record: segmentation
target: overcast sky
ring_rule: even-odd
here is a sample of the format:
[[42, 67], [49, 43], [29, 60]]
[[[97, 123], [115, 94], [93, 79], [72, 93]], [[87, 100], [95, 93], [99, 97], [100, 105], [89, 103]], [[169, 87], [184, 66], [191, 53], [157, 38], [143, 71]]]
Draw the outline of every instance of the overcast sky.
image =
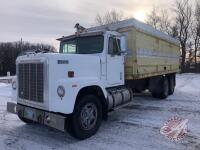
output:
[[128, 16], [138, 17], [138, 19], [144, 20], [144, 15], [151, 10], [153, 6], [158, 6], [162, 8], [166, 8], [170, 7], [175, 0], [0, 0], [0, 41], [15, 41], [20, 40], [21, 36], [25, 41], [36, 42], [43, 42], [52, 44], [56, 46], [56, 41], [55, 39], [61, 36], [74, 33], [74, 25], [78, 22], [85, 27], [89, 27], [95, 24], [95, 17], [97, 13], [101, 14], [113, 9], [117, 10], [122, 11]]

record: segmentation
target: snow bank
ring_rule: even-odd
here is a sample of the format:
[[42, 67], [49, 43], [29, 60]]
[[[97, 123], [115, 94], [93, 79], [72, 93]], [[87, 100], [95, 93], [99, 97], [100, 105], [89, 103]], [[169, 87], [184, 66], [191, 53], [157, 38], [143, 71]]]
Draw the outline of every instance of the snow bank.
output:
[[0, 97], [11, 97], [12, 95], [12, 89], [11, 84], [0, 83]]

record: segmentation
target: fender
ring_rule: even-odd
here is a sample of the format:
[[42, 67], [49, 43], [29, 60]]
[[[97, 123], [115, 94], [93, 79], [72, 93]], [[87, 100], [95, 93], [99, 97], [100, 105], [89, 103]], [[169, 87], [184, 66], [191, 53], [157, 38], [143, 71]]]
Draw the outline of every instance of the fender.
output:
[[[80, 90], [86, 87], [92, 86], [96, 86], [100, 87], [106, 99], [107, 95], [107, 92], [104, 85], [103, 85], [102, 81], [97, 78], [93, 78], [89, 77], [90, 78], [80, 78], [64, 79], [57, 81], [55, 87], [56, 88], [52, 94], [52, 99], [54, 96], [54, 100], [51, 100], [49, 105], [50, 111], [58, 112], [61, 113], [66, 114], [70, 114], [73, 112], [77, 96]], [[62, 85], [65, 89], [65, 96], [62, 98], [59, 97], [56, 90], [59, 85]]]

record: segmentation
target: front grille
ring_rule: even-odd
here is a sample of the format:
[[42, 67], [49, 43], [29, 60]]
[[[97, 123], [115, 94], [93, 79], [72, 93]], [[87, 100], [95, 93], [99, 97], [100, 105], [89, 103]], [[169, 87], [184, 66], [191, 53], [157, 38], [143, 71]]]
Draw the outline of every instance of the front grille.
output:
[[44, 83], [44, 72], [43, 74], [44, 64], [42, 63], [28, 63], [24, 64], [19, 64], [18, 67], [18, 88], [19, 88], [18, 92], [19, 98], [32, 101], [38, 102], [42, 103], [43, 101]]

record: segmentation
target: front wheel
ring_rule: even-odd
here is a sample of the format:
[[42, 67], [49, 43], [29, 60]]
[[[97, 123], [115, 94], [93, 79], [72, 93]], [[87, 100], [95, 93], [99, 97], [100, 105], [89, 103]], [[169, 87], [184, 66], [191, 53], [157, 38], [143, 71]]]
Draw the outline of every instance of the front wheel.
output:
[[99, 100], [96, 96], [91, 95], [87, 95], [82, 98], [79, 101], [75, 107], [75, 108], [74, 112], [70, 118], [68, 132], [74, 137], [78, 139], [85, 139], [90, 137], [95, 134], [98, 130], [101, 124], [102, 118], [102, 106]]

